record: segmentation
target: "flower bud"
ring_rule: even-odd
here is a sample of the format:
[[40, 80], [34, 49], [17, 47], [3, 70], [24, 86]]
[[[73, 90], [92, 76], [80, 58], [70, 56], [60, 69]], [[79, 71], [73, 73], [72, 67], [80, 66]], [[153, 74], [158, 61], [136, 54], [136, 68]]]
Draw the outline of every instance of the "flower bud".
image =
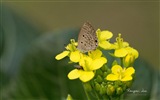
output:
[[101, 70], [102, 69], [97, 69], [99, 70], [96, 70], [96, 75], [101, 75], [102, 77], [103, 73]]
[[70, 94], [69, 93], [66, 99], [67, 100], [73, 100]]
[[125, 84], [121, 86], [122, 90], [125, 91], [126, 91], [126, 85]]
[[118, 64], [117, 60], [115, 60], [112, 62], [112, 66], [117, 65]]
[[129, 87], [131, 87], [131, 86], [133, 82], [134, 81], [130, 81], [126, 82], [127, 89]]
[[102, 82], [102, 85], [105, 86], [108, 84], [106, 82]]
[[103, 75], [104, 79], [108, 74], [107, 72], [104, 72]]
[[128, 54], [123, 60], [123, 63], [125, 67], [127, 67], [132, 66], [135, 60], [135, 58], [132, 54]]
[[116, 90], [116, 94], [121, 95], [123, 93], [123, 89], [120, 87], [119, 86]]
[[91, 91], [92, 89], [91, 85], [87, 82], [88, 83], [84, 83], [84, 87], [86, 90], [87, 91]]
[[100, 93], [102, 95], [106, 93], [106, 87], [102, 85], [101, 84]]
[[108, 95], [110, 96], [114, 94], [115, 90], [114, 86], [110, 85], [108, 85], [107, 92]]
[[120, 80], [116, 80], [118, 81], [115, 81], [115, 85], [117, 86], [121, 86], [123, 84]]
[[102, 78], [99, 74], [96, 79], [97, 82], [100, 83], [104, 80]]
[[100, 91], [100, 90], [101, 87], [99, 83], [95, 83], [95, 87], [96, 91]]
[[108, 70], [108, 69], [107, 65], [105, 65], [100, 69], [104, 72]]

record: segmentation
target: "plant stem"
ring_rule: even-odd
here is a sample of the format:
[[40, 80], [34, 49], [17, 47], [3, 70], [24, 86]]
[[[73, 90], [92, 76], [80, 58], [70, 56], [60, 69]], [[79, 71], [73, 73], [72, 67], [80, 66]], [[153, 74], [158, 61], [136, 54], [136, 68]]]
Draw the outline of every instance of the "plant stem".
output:
[[123, 65], [123, 58], [120, 58], [120, 61], [122, 67]]
[[124, 98], [124, 94], [121, 94], [120, 96], [120, 100], [123, 100]]
[[88, 93], [85, 88], [84, 83], [83, 86], [87, 99], [87, 100], [91, 100], [88, 94]]
[[96, 91], [94, 91], [94, 92], [96, 96], [97, 100], [101, 100], [100, 99]]

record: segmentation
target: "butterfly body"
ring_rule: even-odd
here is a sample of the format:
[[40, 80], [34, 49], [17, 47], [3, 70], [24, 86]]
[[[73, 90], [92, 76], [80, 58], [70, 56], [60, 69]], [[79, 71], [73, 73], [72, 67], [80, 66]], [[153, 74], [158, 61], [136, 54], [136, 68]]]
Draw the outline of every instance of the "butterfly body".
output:
[[96, 49], [98, 45], [98, 40], [96, 34], [96, 33], [93, 27], [89, 22], [85, 22], [82, 27], [79, 34], [78, 39], [78, 47], [77, 48], [81, 51], [85, 53], [86, 52], [91, 51]]
[[74, 65], [75, 68], [83, 70], [83, 67], [79, 65]]

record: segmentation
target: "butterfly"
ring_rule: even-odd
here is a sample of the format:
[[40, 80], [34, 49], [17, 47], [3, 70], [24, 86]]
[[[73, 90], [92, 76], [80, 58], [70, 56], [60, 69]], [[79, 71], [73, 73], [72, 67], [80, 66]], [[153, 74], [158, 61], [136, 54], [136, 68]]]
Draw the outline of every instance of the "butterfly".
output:
[[90, 51], [95, 50], [97, 48], [98, 44], [98, 39], [95, 31], [93, 27], [89, 22], [85, 22], [82, 27], [79, 33], [78, 38], [78, 46], [77, 47], [80, 51], [84, 53]]

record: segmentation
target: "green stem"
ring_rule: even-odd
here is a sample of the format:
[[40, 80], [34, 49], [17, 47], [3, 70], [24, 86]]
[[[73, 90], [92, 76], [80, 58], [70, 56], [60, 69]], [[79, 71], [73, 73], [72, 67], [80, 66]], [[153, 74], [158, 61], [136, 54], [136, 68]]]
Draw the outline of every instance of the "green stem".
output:
[[123, 58], [120, 58], [120, 62], [122, 67], [123, 67]]
[[106, 95], [104, 95], [103, 98], [103, 100], [110, 100], [110, 97]]
[[87, 99], [87, 100], [91, 100], [88, 93], [85, 88], [84, 83], [83, 86]]
[[121, 94], [120, 96], [120, 100], [123, 100], [124, 98], [124, 94]]
[[95, 92], [95, 93], [97, 100], [101, 100], [100, 99], [96, 91]]

